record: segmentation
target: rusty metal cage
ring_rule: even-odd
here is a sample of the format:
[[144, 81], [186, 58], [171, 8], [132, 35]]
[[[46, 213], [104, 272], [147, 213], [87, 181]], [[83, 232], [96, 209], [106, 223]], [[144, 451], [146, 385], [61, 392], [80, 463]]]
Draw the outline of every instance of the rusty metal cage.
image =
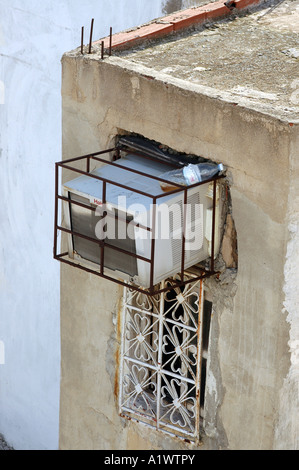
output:
[[[55, 204], [54, 227], [54, 244], [53, 251], [54, 259], [105, 279], [132, 289], [150, 296], [178, 287], [207, 278], [218, 273], [214, 270], [215, 246], [215, 227], [216, 193], [217, 181], [225, 176], [217, 175], [207, 180], [188, 186], [172, 183], [175, 189], [168, 191], [167, 195], [183, 192], [184, 207], [183, 212], [183, 226], [186, 227], [186, 210], [188, 190], [196, 186], [213, 182], [212, 213], [211, 255], [207, 266], [196, 265], [185, 271], [185, 229], [182, 233], [182, 254], [179, 274], [180, 280], [172, 279], [171, 283], [162, 289], [158, 285], [154, 285], [155, 236], [156, 206], [159, 199], [164, 197], [166, 193], [162, 191], [158, 195], [150, 196], [141, 191], [119, 183], [91, 173], [90, 168], [91, 160], [107, 165], [113, 165], [122, 169], [125, 168], [117, 163], [122, 149], [120, 146], [62, 161], [55, 163]], [[149, 258], [127, 251], [104, 240], [89, 237], [81, 233], [76, 232], [69, 228], [63, 227], [59, 222], [59, 201], [80, 206], [95, 212], [95, 208], [61, 195], [59, 186], [60, 176], [60, 170], [66, 170], [100, 180], [102, 181], [102, 204], [106, 203], [106, 187], [108, 183], [152, 198], [153, 211], [151, 227], [141, 227], [151, 233], [151, 254]], [[141, 260], [150, 264], [150, 286], [145, 288], [109, 275], [105, 272], [105, 248], [112, 249]], [[68, 252], [58, 253], [58, 235], [61, 232], [74, 236], [84, 238], [90, 242], [98, 244], [100, 252], [100, 269], [96, 270], [78, 263], [71, 259]], [[126, 170], [145, 177], [154, 179], [160, 182], [169, 183], [169, 181], [162, 178], [144, 173], [135, 169], [126, 168]], [[130, 149], [129, 153], [145, 158], [153, 158]], [[85, 167], [85, 171], [74, 166], [78, 162]], [[113, 156], [112, 162], [109, 158], [112, 152]], [[107, 159], [101, 157], [109, 155]]]

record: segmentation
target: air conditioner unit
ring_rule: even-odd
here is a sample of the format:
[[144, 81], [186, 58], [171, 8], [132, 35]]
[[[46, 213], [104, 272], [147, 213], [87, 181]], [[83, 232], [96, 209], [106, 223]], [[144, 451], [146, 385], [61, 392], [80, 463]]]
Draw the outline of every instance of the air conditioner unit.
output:
[[[160, 162], [147, 159], [136, 155], [128, 154], [113, 164], [105, 164], [88, 175], [82, 175], [64, 184], [62, 188], [65, 227], [69, 230], [68, 236], [68, 256], [78, 264], [100, 271], [102, 263], [106, 274], [115, 278], [134, 283], [145, 288], [155, 285], [168, 277], [181, 272], [183, 245], [184, 247], [184, 269], [190, 267], [211, 256], [213, 191], [211, 189], [212, 182], [192, 187], [187, 191], [187, 205], [184, 204], [184, 189], [172, 194], [162, 191], [159, 181], [139, 174], [142, 173], [162, 178], [163, 173], [169, 170], [169, 166]], [[219, 250], [219, 195], [217, 190], [215, 217], [214, 255]], [[104, 240], [104, 257], [100, 242]], [[183, 244], [183, 232], [186, 236]], [[128, 170], [133, 169], [136, 173]]]

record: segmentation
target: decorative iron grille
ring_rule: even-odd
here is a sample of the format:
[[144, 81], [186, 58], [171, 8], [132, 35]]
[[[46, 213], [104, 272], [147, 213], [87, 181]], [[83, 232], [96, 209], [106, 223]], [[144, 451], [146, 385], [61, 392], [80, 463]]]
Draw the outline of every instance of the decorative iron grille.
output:
[[162, 283], [161, 289], [168, 289], [155, 296], [147, 296], [129, 287], [124, 289], [124, 299], [120, 377], [120, 391], [119, 398], [120, 414], [148, 425], [162, 431], [194, 441], [198, 439], [200, 430], [201, 348], [203, 293], [203, 284], [202, 280], [180, 287], [175, 287], [173, 281], [169, 280]]

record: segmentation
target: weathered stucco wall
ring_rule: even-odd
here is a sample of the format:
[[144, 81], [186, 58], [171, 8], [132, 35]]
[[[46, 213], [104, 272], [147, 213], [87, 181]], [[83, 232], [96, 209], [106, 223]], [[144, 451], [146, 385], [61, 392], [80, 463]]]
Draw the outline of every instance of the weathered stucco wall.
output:
[[299, 132], [298, 127], [294, 131], [291, 138], [290, 149], [290, 183], [288, 205], [288, 240], [285, 268], [284, 269], [285, 278], [284, 289], [285, 298], [284, 303], [284, 313], [286, 316], [290, 331], [289, 341], [288, 345], [291, 356], [291, 364], [280, 393], [280, 405], [275, 435], [275, 449], [299, 449], [299, 342], [299, 246], [299, 162], [298, 158], [299, 140]]
[[[101, 61], [94, 55], [83, 58], [71, 52], [63, 57], [62, 95], [63, 99], [63, 157], [68, 158], [108, 148], [116, 135], [124, 131], [135, 132], [180, 151], [192, 153], [227, 164], [231, 188], [233, 213], [238, 239], [238, 271], [226, 269], [220, 277], [209, 282], [214, 307], [207, 387], [206, 437], [201, 448], [272, 449], [279, 410], [279, 394], [290, 365], [288, 346], [289, 326], [282, 311], [284, 298], [284, 266], [286, 253], [290, 142], [297, 127], [256, 111], [247, 109], [219, 99], [217, 92], [158, 73], [116, 57]], [[118, 314], [121, 288], [70, 267], [62, 266], [61, 283], [61, 308], [62, 364], [60, 445], [61, 449], [82, 448], [115, 449], [178, 448], [188, 445], [119, 418], [117, 410], [117, 358], [120, 335]]]

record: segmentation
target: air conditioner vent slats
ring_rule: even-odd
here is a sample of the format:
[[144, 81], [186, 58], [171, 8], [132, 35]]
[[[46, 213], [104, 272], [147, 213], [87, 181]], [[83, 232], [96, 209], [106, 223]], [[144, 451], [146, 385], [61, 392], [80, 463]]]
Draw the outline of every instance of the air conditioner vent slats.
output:
[[[182, 256], [182, 239], [183, 215], [183, 205], [181, 200], [176, 205], [176, 211], [170, 209], [170, 231], [172, 250], [173, 264], [178, 266], [181, 262]], [[196, 209], [196, 205], [200, 205], [200, 197], [199, 193], [195, 193], [187, 197], [187, 214], [186, 239], [191, 241], [194, 234], [195, 227], [197, 224], [196, 230], [203, 230], [203, 226], [201, 221], [196, 220], [197, 213]], [[193, 250], [187, 250], [185, 256], [187, 261], [189, 259], [193, 256]]]

